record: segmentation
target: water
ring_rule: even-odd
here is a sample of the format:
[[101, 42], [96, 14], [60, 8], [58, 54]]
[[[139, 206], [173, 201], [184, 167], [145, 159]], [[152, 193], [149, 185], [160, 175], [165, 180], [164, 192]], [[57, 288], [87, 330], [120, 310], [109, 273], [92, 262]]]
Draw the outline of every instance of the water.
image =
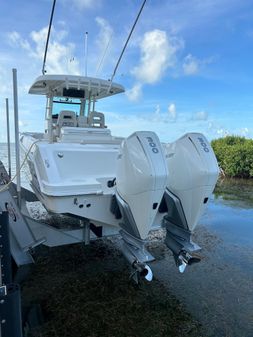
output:
[[[207, 210], [203, 216], [194, 236], [194, 241], [202, 247], [201, 255], [203, 259], [200, 263], [187, 268], [185, 274], [180, 274], [174, 264], [173, 258], [167, 248], [161, 242], [153, 246], [152, 252], [158, 258], [152, 265], [154, 274], [186, 307], [202, 324], [208, 337], [253, 337], [253, 181], [226, 180], [216, 189], [216, 193], [210, 201]], [[0, 144], [0, 159], [8, 168], [7, 149], [6, 144]], [[15, 171], [14, 143], [11, 147], [12, 159], [12, 175]], [[24, 169], [22, 169], [22, 181], [27, 185], [27, 176]]]
[[[5, 166], [6, 169], [8, 173], [9, 172], [8, 161], [8, 151], [7, 144], [5, 143], [0, 143], [0, 161], [2, 161]], [[28, 167], [26, 163], [25, 162], [21, 169], [21, 185], [27, 188], [30, 189], [29, 182], [29, 178]], [[11, 143], [10, 147], [11, 157], [11, 176], [14, 177], [16, 173], [16, 165], [15, 148], [15, 144]], [[20, 162], [21, 166], [24, 158], [21, 152], [21, 157]], [[14, 179], [15, 184], [16, 183], [16, 179]]]
[[200, 263], [192, 266], [182, 275], [177, 272], [170, 253], [164, 248], [158, 247], [154, 248], [154, 253], [164, 258], [155, 262], [153, 269], [156, 276], [165, 284], [167, 288], [181, 300], [192, 314], [203, 324], [207, 336], [216, 337], [253, 337], [253, 203], [249, 203], [249, 194], [253, 195], [253, 190], [250, 181], [247, 185], [244, 181], [244, 191], [241, 187], [237, 199], [235, 187], [227, 183], [226, 194], [221, 193], [222, 188], [217, 189], [221, 192], [216, 194], [216, 198], [212, 198], [196, 232], [194, 239], [202, 248], [201, 255], [203, 259]]

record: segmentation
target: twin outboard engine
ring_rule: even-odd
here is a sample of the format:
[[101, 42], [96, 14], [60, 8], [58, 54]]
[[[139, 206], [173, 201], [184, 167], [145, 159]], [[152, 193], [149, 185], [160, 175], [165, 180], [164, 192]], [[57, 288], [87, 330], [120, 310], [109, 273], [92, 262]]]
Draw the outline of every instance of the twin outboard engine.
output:
[[149, 267], [146, 263], [154, 260], [154, 257], [149, 253], [145, 247], [145, 241], [156, 216], [160, 204], [164, 194], [164, 191], [168, 183], [168, 172], [164, 150], [156, 134], [152, 132], [146, 132], [143, 131], [134, 133], [123, 142], [121, 148], [118, 158], [116, 177], [116, 198], [121, 216], [121, 220], [120, 224], [122, 228], [121, 235], [122, 235], [121, 250], [134, 269], [134, 279], [138, 282], [138, 275], [143, 275], [148, 281], [152, 280], [152, 273]]
[[134, 133], [123, 141], [117, 162], [116, 185], [116, 200], [121, 219], [120, 224], [122, 228], [121, 232], [123, 240], [122, 251], [130, 262], [136, 266], [143, 266], [145, 271], [145, 263], [154, 259], [145, 248], [145, 240], [158, 214], [164, 214], [162, 224], [166, 229], [166, 237], [165, 242], [172, 251], [180, 271], [183, 272], [187, 264], [200, 261], [191, 253], [200, 248], [191, 241], [191, 233], [195, 227], [214, 188], [219, 174], [219, 170], [213, 150], [204, 136], [197, 133], [186, 134], [174, 143], [168, 144], [161, 144], [155, 133], [142, 131]]
[[190, 133], [185, 135], [173, 143], [164, 145], [169, 175], [167, 190], [177, 196], [182, 205], [189, 230], [193, 231], [196, 226], [210, 195], [212, 193], [218, 178], [219, 173], [219, 169], [215, 155], [208, 141], [202, 134], [196, 133]]
[[180, 271], [183, 272], [187, 264], [191, 264], [199, 261], [199, 258], [191, 254], [200, 248], [191, 241], [191, 234], [198, 222], [204, 210], [210, 196], [213, 191], [219, 175], [219, 167], [214, 152], [206, 138], [202, 134], [196, 133], [190, 133], [185, 135], [173, 143], [164, 145], [169, 173], [169, 177], [162, 204], [160, 206], [160, 211], [166, 212], [163, 221], [167, 231], [165, 242], [172, 251]]
[[166, 188], [168, 184], [168, 171], [164, 151], [156, 134], [152, 132], [139, 131], [134, 133], [123, 142], [119, 155], [116, 176], [116, 188], [117, 192], [116, 197], [123, 217], [122, 228], [132, 235], [142, 239], [146, 238], [150, 230]]

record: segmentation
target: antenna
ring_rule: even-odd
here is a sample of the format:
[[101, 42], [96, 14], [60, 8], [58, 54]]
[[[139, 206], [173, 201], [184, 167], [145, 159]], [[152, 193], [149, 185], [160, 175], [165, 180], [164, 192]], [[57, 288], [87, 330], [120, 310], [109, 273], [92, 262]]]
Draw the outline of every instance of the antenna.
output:
[[85, 58], [85, 76], [87, 76], [87, 69], [88, 53], [88, 32], [86, 32], [85, 35], [85, 56], [84, 54]]
[[144, 0], [137, 16], [130, 32], [123, 48], [119, 58], [116, 65], [113, 73], [110, 80], [112, 82], [114, 77], [116, 73], [120, 62], [127, 46], [132, 34], [137, 23], [141, 13], [145, 5], [146, 1], [147, 0]]
[[95, 78], [101, 69], [104, 62], [104, 60], [108, 50], [112, 37], [112, 33], [109, 39], [103, 54], [98, 65], [96, 71], [95, 76]]
[[54, 12], [56, 0], [53, 0], [53, 3], [51, 13], [49, 25], [47, 37], [46, 43], [44, 56], [42, 70], [42, 72], [43, 76], [46, 72], [45, 68], [46, 62], [47, 53], [49, 40], [50, 36], [51, 29], [52, 23]]

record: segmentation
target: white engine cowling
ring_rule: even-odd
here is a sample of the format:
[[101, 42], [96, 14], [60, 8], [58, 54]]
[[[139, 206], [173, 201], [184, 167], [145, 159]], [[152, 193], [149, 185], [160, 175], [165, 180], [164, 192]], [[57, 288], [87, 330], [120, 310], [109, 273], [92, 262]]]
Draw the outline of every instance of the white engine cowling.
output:
[[207, 139], [201, 133], [188, 133], [173, 143], [164, 145], [169, 173], [169, 179], [167, 189], [180, 199], [189, 230], [192, 231], [195, 227], [204, 209], [205, 205], [214, 189], [219, 173], [219, 169], [215, 155]]
[[168, 170], [164, 151], [156, 134], [152, 132], [140, 131], [133, 134], [123, 141], [117, 162], [116, 181], [117, 200], [120, 206], [124, 221], [122, 227], [132, 235], [138, 236], [142, 239], [146, 238], [150, 230], [166, 187], [168, 184]]

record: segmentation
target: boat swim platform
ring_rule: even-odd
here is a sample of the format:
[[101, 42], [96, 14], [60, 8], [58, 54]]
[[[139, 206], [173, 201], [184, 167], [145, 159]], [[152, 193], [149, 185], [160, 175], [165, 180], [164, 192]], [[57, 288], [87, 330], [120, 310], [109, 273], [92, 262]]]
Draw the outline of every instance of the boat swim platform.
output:
[[[96, 226], [87, 219], [83, 218], [74, 218], [67, 215], [57, 214], [49, 214], [48, 218], [43, 220], [38, 216], [35, 218], [31, 216], [31, 210], [30, 203], [40, 203], [35, 194], [31, 191], [23, 187], [21, 189], [20, 205], [18, 199], [18, 195], [16, 185], [11, 181], [4, 165], [0, 160], [0, 213], [7, 211], [9, 215], [10, 241], [10, 247], [12, 256], [17, 266], [29, 264], [34, 262], [32, 255], [33, 250], [38, 246], [42, 244], [52, 247], [77, 243], [89, 244], [90, 240], [95, 240], [104, 236], [109, 236], [118, 234], [118, 229], [113, 226]], [[41, 209], [41, 205], [37, 206]]]

